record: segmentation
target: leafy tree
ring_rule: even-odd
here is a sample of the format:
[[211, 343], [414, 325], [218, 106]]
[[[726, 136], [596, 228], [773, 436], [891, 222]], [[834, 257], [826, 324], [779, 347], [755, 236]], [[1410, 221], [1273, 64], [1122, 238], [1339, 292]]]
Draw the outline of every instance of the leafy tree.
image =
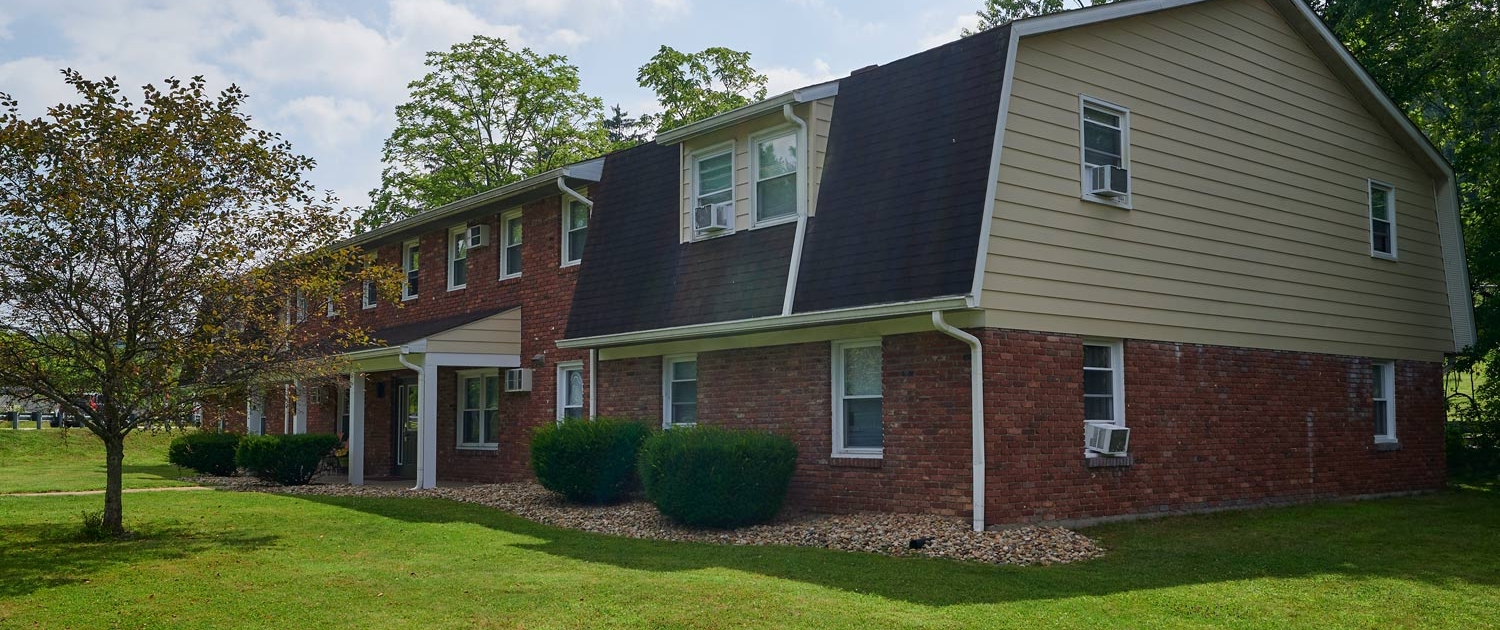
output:
[[653, 90], [664, 112], [642, 118], [652, 123], [657, 131], [665, 131], [764, 99], [767, 92], [767, 77], [750, 66], [750, 53], [737, 51], [722, 47], [712, 47], [696, 53], [684, 53], [664, 45], [647, 63], [639, 68], [637, 79], [641, 86]]
[[105, 529], [122, 533], [121, 478], [125, 436], [141, 427], [181, 424], [203, 400], [241, 401], [246, 382], [324, 372], [327, 352], [368, 340], [344, 318], [326, 319], [297, 313], [295, 304], [321, 304], [293, 297], [336, 295], [354, 280], [372, 279], [393, 294], [395, 270], [349, 273], [367, 260], [358, 251], [324, 249], [348, 227], [327, 197], [319, 197], [305, 177], [314, 161], [296, 154], [277, 134], [253, 128], [241, 110], [246, 97], [236, 86], [211, 95], [200, 76], [186, 82], [167, 78], [163, 90], [147, 84], [139, 107], [121, 94], [114, 78], [93, 81], [67, 69], [64, 80], [78, 92], [80, 103], [53, 105], [42, 118], [22, 119], [15, 99], [0, 93], [0, 367], [0, 386], [29, 398], [48, 401], [75, 416], [106, 445]]
[[[1063, 11], [1069, 0], [985, 0], [984, 8], [974, 13], [979, 19], [979, 24], [973, 29], [964, 28], [960, 34], [965, 37], [1000, 26], [1015, 20]], [[1105, 4], [1114, 0], [1089, 0], [1091, 5]], [[1072, 0], [1078, 9], [1084, 6], [1083, 0]]]
[[476, 35], [471, 41], [456, 44], [448, 51], [427, 53], [428, 74], [409, 84], [410, 100], [396, 108], [397, 127], [384, 143], [382, 183], [371, 195], [373, 203], [359, 219], [359, 228], [368, 229], [604, 152], [610, 146], [602, 123], [603, 101], [581, 92], [578, 68], [559, 55], [540, 55], [528, 49], [513, 52], [503, 39]]
[[641, 143], [648, 139], [650, 134], [649, 121], [647, 117], [634, 118], [624, 111], [618, 103], [610, 108], [611, 114], [603, 123], [612, 150], [624, 149]]

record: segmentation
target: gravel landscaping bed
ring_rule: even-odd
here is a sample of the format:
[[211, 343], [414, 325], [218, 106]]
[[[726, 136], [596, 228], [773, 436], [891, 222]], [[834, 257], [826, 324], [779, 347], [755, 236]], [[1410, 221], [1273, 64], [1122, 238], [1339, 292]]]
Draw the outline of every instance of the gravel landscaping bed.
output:
[[609, 506], [583, 506], [573, 504], [531, 482], [417, 490], [369, 486], [333, 485], [277, 486], [246, 478], [197, 477], [189, 480], [230, 490], [320, 495], [378, 497], [436, 497], [493, 507], [539, 523], [584, 531], [637, 538], [746, 545], [793, 545], [892, 555], [918, 555], [994, 564], [1045, 565], [1080, 561], [1102, 556], [1104, 550], [1089, 538], [1066, 528], [1029, 526], [992, 532], [973, 532], [966, 519], [940, 516], [885, 513], [865, 513], [845, 515], [788, 514], [770, 523], [731, 530], [687, 528], [672, 523], [647, 502], [637, 500]]

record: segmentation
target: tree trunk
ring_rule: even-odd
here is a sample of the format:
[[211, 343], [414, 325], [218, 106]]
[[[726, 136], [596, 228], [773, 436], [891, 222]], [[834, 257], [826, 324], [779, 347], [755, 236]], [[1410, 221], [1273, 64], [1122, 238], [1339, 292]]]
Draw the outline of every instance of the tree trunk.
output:
[[106, 478], [105, 501], [103, 516], [103, 524], [105, 531], [114, 536], [119, 536], [124, 533], [123, 525], [122, 482], [124, 447], [122, 437], [104, 438], [106, 450]]

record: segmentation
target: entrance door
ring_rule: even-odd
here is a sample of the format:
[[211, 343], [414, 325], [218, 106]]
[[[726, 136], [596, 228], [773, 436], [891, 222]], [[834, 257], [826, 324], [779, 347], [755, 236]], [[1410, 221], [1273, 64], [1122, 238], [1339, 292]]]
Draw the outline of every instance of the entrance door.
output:
[[395, 451], [396, 473], [398, 477], [416, 479], [418, 415], [419, 411], [418, 388], [417, 383], [399, 383], [396, 389], [396, 411], [393, 415], [393, 433], [395, 437]]

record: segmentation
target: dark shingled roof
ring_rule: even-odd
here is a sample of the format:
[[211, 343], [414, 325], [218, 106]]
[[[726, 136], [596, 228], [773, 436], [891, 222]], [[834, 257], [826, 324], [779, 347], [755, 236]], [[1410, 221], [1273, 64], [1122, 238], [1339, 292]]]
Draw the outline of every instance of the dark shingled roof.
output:
[[573, 338], [778, 314], [781, 308], [795, 227], [789, 224], [696, 243], [679, 244], [680, 168], [678, 147], [649, 143], [610, 155], [606, 162], [596, 198], [589, 236], [571, 310], [567, 335]]
[[830, 129], [829, 143], [815, 216], [809, 221], [794, 307], [796, 313], [967, 294], [972, 286], [1010, 27], [1005, 25], [841, 80]]
[[501, 307], [464, 313], [446, 318], [421, 321], [378, 329], [370, 333], [373, 343], [353, 350], [390, 347], [404, 344], [483, 319], [518, 307], [520, 305], [508, 305]]
[[[794, 308], [802, 312], [966, 294], [972, 283], [1009, 32], [1007, 25], [842, 79], [832, 119], [816, 215], [809, 220]], [[692, 243], [680, 243], [681, 164], [679, 147], [650, 143], [609, 155], [598, 186], [589, 237], [575, 291], [566, 337], [579, 338], [780, 314], [796, 224], [785, 224]]]

